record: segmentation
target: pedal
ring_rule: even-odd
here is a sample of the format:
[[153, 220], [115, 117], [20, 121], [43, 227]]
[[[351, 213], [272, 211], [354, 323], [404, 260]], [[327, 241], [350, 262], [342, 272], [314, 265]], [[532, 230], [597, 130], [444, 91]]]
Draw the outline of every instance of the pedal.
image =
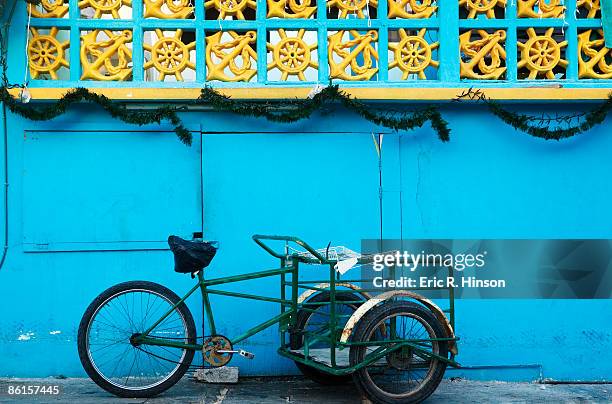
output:
[[254, 359], [255, 355], [253, 353], [243, 350], [239, 350], [239, 354], [244, 357], [248, 359]]
[[241, 349], [239, 350], [218, 350], [215, 352], [222, 354], [230, 354], [228, 353], [234, 354], [236, 353], [248, 359], [254, 359], [255, 355], [252, 353]]

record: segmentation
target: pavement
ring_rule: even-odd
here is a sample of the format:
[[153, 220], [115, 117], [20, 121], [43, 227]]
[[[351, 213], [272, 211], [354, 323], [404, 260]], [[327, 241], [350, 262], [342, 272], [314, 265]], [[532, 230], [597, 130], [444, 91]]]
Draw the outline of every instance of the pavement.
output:
[[[83, 404], [114, 403], [169, 403], [228, 404], [247, 403], [267, 404], [278, 403], [299, 403], [336, 404], [363, 403], [352, 384], [331, 387], [319, 385], [300, 377], [268, 378], [241, 378], [238, 384], [210, 384], [198, 382], [185, 376], [180, 382], [160, 396], [150, 399], [120, 399], [111, 395], [100, 388], [88, 379], [79, 378], [9, 379], [0, 379], [0, 403], [61, 403], [66, 402]], [[445, 403], [612, 403], [612, 384], [558, 384], [516, 383], [493, 381], [489, 382], [454, 379], [443, 381], [436, 391], [425, 403], [432, 404]], [[57, 396], [29, 395], [8, 395], [8, 385], [58, 385], [61, 393]]]

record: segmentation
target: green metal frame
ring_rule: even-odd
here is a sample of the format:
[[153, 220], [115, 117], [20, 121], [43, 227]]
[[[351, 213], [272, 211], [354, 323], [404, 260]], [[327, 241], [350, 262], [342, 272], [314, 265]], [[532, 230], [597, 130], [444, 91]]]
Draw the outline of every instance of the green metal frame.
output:
[[[138, 344], [162, 346], [195, 350], [202, 350], [203, 344], [191, 344], [149, 336], [150, 332], [167, 318], [179, 306], [197, 290], [201, 292], [204, 312], [211, 335], [216, 335], [216, 329], [213, 312], [209, 297], [210, 294], [277, 303], [280, 303], [280, 314], [256, 325], [240, 335], [229, 338], [233, 346], [275, 324], [279, 324], [281, 335], [281, 345], [277, 352], [283, 356], [334, 375], [348, 374], [368, 365], [390, 353], [401, 348], [409, 348], [418, 354], [440, 360], [452, 366], [460, 366], [453, 359], [437, 355], [424, 349], [422, 343], [432, 341], [457, 341], [459, 338], [407, 339], [371, 343], [365, 342], [339, 342], [339, 334], [342, 330], [337, 327], [342, 316], [336, 313], [336, 295], [338, 278], [334, 267], [337, 261], [327, 259], [301, 239], [291, 236], [254, 235], [253, 240], [269, 254], [280, 260], [280, 267], [251, 273], [211, 279], [205, 279], [202, 271], [197, 273], [198, 282], [186, 294], [152, 325], [134, 339]], [[325, 290], [330, 292], [330, 302], [308, 303], [308, 305], [329, 305], [329, 321], [324, 334], [310, 333], [310, 342], [323, 340], [330, 343], [330, 366], [309, 359], [306, 345], [304, 356], [291, 352], [286, 341], [286, 335], [296, 324], [298, 310], [314, 310], [297, 301], [300, 289]], [[280, 276], [280, 298], [213, 289], [209, 287], [274, 276]], [[372, 353], [367, 355], [362, 362], [352, 366], [339, 366], [336, 361], [336, 348], [342, 350], [348, 346], [382, 345]], [[299, 281], [299, 263], [323, 265], [329, 266], [329, 279], [322, 281]], [[290, 253], [287, 247], [288, 243], [294, 243], [310, 253], [312, 257]], [[284, 241], [286, 250], [282, 253], [273, 249], [265, 241]], [[454, 329], [454, 296], [451, 289], [449, 294], [451, 321]], [[309, 284], [328, 282], [329, 288], [320, 288]], [[365, 292], [371, 289], [351, 289], [352, 292]], [[287, 296], [286, 288], [290, 288], [290, 300]], [[364, 280], [341, 281], [357, 283]], [[288, 282], [287, 275], [292, 276]], [[364, 259], [359, 263], [367, 263]]]

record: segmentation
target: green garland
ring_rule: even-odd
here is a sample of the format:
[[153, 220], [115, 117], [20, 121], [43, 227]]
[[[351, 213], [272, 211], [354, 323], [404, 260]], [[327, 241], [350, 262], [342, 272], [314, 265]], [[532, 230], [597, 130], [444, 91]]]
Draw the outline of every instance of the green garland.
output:
[[36, 121], [44, 121], [52, 119], [64, 114], [70, 105], [84, 101], [88, 101], [99, 105], [113, 117], [127, 123], [139, 125], [144, 125], [154, 123], [159, 123], [165, 119], [170, 121], [174, 126], [174, 130], [179, 139], [187, 145], [191, 145], [192, 139], [192, 135], [184, 126], [177, 113], [178, 108], [167, 105], [164, 105], [153, 110], [129, 110], [126, 104], [113, 102], [105, 96], [93, 93], [84, 88], [78, 88], [70, 90], [61, 98], [52, 104], [41, 107], [34, 107], [20, 102], [13, 98], [5, 87], [0, 87], [0, 101], [4, 102], [11, 112], [15, 113], [25, 118]]
[[[302, 100], [297, 99], [272, 103], [257, 103], [239, 102], [221, 94], [209, 87], [202, 89], [201, 94], [196, 103], [200, 104], [204, 103], [212, 106], [214, 110], [234, 113], [245, 116], [262, 117], [274, 122], [289, 123], [308, 118], [327, 103], [338, 101], [347, 109], [356, 113], [365, 119], [375, 124], [398, 131], [403, 130], [410, 130], [421, 126], [429, 120], [433, 129], [437, 132], [438, 138], [444, 142], [449, 140], [450, 130], [447, 123], [442, 117], [437, 107], [431, 106], [423, 109], [394, 116], [378, 112], [373, 112], [372, 108], [362, 102], [350, 97], [347, 93], [339, 89], [339, 85], [331, 85], [324, 88], [311, 98]], [[289, 108], [287, 112], [280, 112], [279, 107]]]
[[[591, 129], [595, 126], [603, 122], [612, 108], [612, 92], [605, 101], [591, 110], [583, 113], [563, 116], [547, 117], [519, 113], [506, 109], [498, 102], [487, 97], [483, 90], [471, 88], [455, 97], [455, 101], [471, 100], [484, 103], [492, 114], [496, 116], [504, 122], [516, 129], [535, 137], [550, 140], [559, 140], [571, 137], [585, 132]], [[542, 124], [546, 124], [550, 125], [553, 121], [556, 125], [552, 128], [542, 126]], [[570, 124], [575, 120], [579, 121], [575, 125]], [[569, 125], [565, 127], [562, 125]]]
[[[198, 99], [188, 102], [186, 106], [203, 105], [210, 106], [213, 110], [266, 119], [273, 122], [288, 123], [306, 119], [329, 103], [336, 102], [372, 123], [398, 131], [409, 130], [420, 127], [429, 122], [440, 140], [444, 142], [449, 140], [450, 129], [436, 106], [429, 106], [415, 111], [392, 113], [378, 110], [350, 96], [336, 85], [330, 85], [310, 98], [281, 101], [236, 101], [209, 87], [203, 88]], [[70, 105], [84, 101], [98, 104], [113, 117], [129, 124], [144, 125], [155, 123], [159, 124], [163, 120], [170, 121], [178, 138], [187, 145], [191, 145], [192, 139], [191, 133], [184, 125], [178, 114], [185, 107], [165, 105], [149, 110], [128, 109], [128, 103], [112, 101], [103, 95], [94, 93], [84, 88], [71, 89], [54, 103], [43, 106], [36, 106], [22, 103], [10, 95], [7, 86], [0, 86], [0, 100], [13, 112], [25, 118], [36, 121], [46, 121], [64, 114]], [[484, 103], [492, 114], [516, 129], [535, 137], [550, 140], [561, 140], [587, 131], [603, 122], [612, 108], [612, 93], [606, 101], [589, 111], [583, 113], [553, 118], [546, 118], [509, 111], [498, 102], [488, 98], [482, 90], [470, 89], [456, 96], [455, 101], [469, 100]], [[558, 123], [554, 127], [550, 123]], [[579, 121], [572, 125], [573, 120]]]
[[[612, 95], [610, 95], [606, 101], [595, 108], [589, 111], [584, 114], [581, 122], [573, 126], [565, 127], [556, 127], [552, 129], [540, 126], [534, 125], [534, 122], [538, 122], [542, 118], [532, 115], [522, 114], [510, 111], [504, 108], [497, 101], [487, 100], [486, 103], [490, 111], [504, 122], [516, 129], [536, 137], [548, 140], [559, 140], [575, 136], [589, 130], [604, 121], [607, 115], [612, 108]], [[562, 123], [567, 120], [563, 117], [556, 118], [557, 123]]]
[[[416, 111], [393, 116], [376, 113], [365, 104], [351, 97], [334, 85], [325, 88], [310, 99], [267, 102], [257, 102], [235, 101], [211, 88], [202, 89], [200, 97], [187, 105], [210, 105], [214, 111], [231, 112], [246, 116], [263, 117], [274, 122], [289, 123], [308, 118], [327, 103], [338, 101], [346, 108], [353, 111], [369, 121], [382, 126], [396, 130], [410, 130], [421, 126], [429, 120], [441, 141], [448, 141], [450, 131], [447, 124], [436, 107], [429, 107]], [[34, 106], [25, 104], [12, 97], [6, 87], [0, 87], [0, 101], [5, 103], [10, 111], [30, 120], [39, 121], [46, 121], [64, 114], [70, 105], [84, 101], [98, 104], [114, 118], [130, 124], [143, 125], [169, 120], [174, 126], [175, 133], [184, 144], [191, 145], [192, 136], [189, 130], [185, 128], [178, 114], [181, 108], [168, 105], [164, 105], [152, 110], [129, 110], [126, 103], [112, 101], [103, 95], [94, 93], [82, 87], [70, 90], [54, 103], [44, 106]], [[290, 109], [281, 113], [281, 108]]]

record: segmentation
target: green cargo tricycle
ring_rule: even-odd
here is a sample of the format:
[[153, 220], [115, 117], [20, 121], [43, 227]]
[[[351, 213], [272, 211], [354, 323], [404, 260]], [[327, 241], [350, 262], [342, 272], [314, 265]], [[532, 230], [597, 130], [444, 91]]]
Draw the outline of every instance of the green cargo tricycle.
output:
[[[457, 366], [454, 357], [457, 353], [454, 320], [453, 289], [448, 289], [449, 317], [431, 301], [411, 290], [394, 290], [374, 295], [380, 289], [364, 287], [365, 279], [341, 279], [347, 267], [371, 264], [373, 255], [360, 255], [344, 247], [329, 247], [317, 250], [297, 237], [256, 235], [252, 239], [267, 252], [279, 260], [279, 267], [251, 273], [206, 279], [203, 269], [209, 264], [216, 252], [215, 244], [199, 240], [189, 241], [170, 235], [169, 243], [175, 259], [175, 270], [197, 277], [197, 282], [182, 298], [162, 285], [145, 281], [130, 281], [113, 286], [102, 293], [89, 305], [80, 323], [78, 334], [78, 352], [84, 368], [93, 381], [106, 390], [120, 397], [152, 397], [171, 387], [190, 369], [195, 352], [202, 352], [202, 365], [195, 368], [225, 366], [235, 354], [252, 360], [253, 354], [238, 347], [244, 340], [278, 323], [280, 334], [279, 354], [294, 361], [301, 372], [313, 380], [325, 384], [345, 383], [352, 379], [363, 396], [376, 403], [401, 403], [420, 402], [429, 396], [439, 384], [448, 365]], [[276, 303], [280, 306], [279, 314], [234, 337], [218, 334], [210, 298], [211, 294]], [[275, 276], [280, 277], [279, 294], [274, 297], [217, 289], [221, 285]], [[197, 290], [201, 292], [207, 335], [198, 338], [194, 320], [184, 301]]]

